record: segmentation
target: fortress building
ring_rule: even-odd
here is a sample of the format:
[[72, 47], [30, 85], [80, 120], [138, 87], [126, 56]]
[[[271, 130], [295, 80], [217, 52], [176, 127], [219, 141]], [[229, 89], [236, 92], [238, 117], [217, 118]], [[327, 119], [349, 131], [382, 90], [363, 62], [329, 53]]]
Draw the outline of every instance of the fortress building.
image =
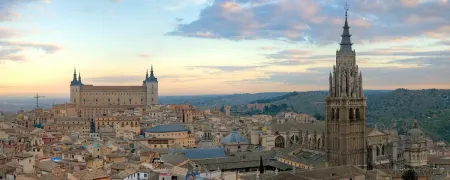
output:
[[334, 164], [339, 165], [354, 165], [362, 168], [366, 168], [366, 156], [367, 152], [366, 145], [366, 98], [363, 93], [363, 82], [362, 75], [358, 68], [356, 61], [356, 53], [352, 48], [351, 37], [347, 20], [347, 11], [345, 17], [345, 23], [343, 28], [343, 32], [339, 50], [336, 51], [336, 64], [329, 76], [329, 93], [326, 99], [326, 129], [327, 159]]
[[74, 70], [73, 79], [70, 84], [70, 103], [76, 104], [79, 116], [93, 119], [101, 116], [119, 111], [132, 110], [139, 108], [145, 109], [146, 106], [158, 104], [158, 81], [154, 74], [152, 65], [149, 77], [148, 70], [141, 86], [102, 86], [86, 85], [82, 83], [80, 72], [77, 79], [76, 69]]

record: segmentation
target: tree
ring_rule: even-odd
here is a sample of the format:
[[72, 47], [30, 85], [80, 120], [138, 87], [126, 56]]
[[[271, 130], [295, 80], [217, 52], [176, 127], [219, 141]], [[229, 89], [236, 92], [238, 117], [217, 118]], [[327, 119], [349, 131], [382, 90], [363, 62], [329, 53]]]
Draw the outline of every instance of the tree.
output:
[[418, 177], [415, 171], [410, 169], [411, 170], [406, 171], [402, 176], [402, 179], [405, 180], [418, 180]]
[[323, 120], [326, 118], [324, 116], [318, 113], [316, 113], [312, 116], [318, 120]]

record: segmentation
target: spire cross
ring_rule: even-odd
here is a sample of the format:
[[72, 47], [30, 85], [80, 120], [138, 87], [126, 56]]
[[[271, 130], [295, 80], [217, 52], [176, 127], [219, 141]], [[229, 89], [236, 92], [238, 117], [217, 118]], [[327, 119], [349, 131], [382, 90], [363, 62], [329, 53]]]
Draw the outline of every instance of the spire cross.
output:
[[345, 16], [347, 19], [347, 13], [349, 9], [349, 4], [348, 6], [347, 0], [344, 7], [345, 11]]

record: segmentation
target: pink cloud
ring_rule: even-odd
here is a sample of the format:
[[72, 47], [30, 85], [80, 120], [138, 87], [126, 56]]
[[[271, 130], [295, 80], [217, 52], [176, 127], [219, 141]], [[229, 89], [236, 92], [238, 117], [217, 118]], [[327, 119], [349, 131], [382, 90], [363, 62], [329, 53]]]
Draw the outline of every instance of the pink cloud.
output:
[[150, 57], [150, 55], [146, 53], [142, 53], [137, 55], [142, 58], [146, 58]]
[[0, 39], [3, 39], [15, 37], [19, 36], [19, 33], [17, 31], [13, 30], [14, 29], [0, 27]]
[[424, 0], [400, 0], [401, 4], [406, 7], [416, 7]]

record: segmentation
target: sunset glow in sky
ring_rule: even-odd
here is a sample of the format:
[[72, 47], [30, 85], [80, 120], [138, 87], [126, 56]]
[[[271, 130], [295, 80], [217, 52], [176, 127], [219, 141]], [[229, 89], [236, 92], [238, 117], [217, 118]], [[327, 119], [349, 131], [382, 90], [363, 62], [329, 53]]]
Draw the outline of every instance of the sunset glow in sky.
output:
[[[38, 93], [48, 96], [68, 96], [74, 66], [81, 71], [83, 84], [106, 85], [141, 85], [147, 68], [153, 64], [159, 83], [159, 95], [220, 94], [320, 90], [326, 90], [328, 85], [328, 75], [335, 61], [335, 52], [338, 48], [344, 22], [344, 0], [0, 0], [0, 96], [26, 96]], [[450, 88], [450, 3], [446, 0], [349, 0], [349, 23], [358, 63], [363, 74], [365, 89], [385, 89], [408, 88], [412, 89], [435, 88]]]

